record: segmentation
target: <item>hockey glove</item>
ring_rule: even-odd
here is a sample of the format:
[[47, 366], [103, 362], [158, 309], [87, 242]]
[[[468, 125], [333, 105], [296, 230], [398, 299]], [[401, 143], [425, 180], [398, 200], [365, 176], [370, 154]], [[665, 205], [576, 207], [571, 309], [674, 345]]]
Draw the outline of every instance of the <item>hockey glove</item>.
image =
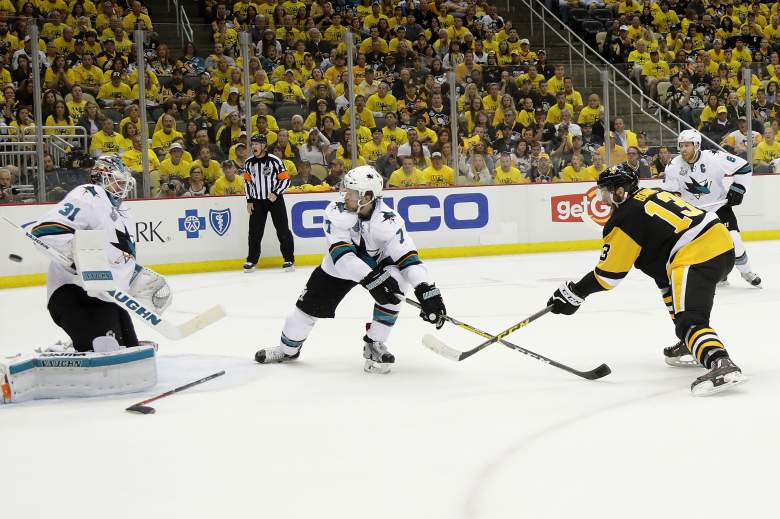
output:
[[414, 290], [421, 307], [420, 317], [424, 320], [436, 325], [436, 329], [440, 329], [444, 324], [446, 315], [446, 309], [440, 291], [434, 284], [420, 283]]
[[746, 191], [743, 185], [737, 183], [733, 183], [730, 188], [726, 196], [728, 206], [737, 206], [741, 204], [743, 200], [744, 195]]
[[575, 286], [573, 282], [569, 281], [564, 283], [556, 290], [551, 298], [547, 301], [547, 306], [552, 305], [552, 313], [558, 314], [571, 315], [576, 312], [584, 301], [584, 298], [577, 294], [575, 290]]
[[136, 265], [134, 274], [131, 280], [128, 292], [132, 296], [147, 302], [151, 303], [156, 313], [162, 314], [170, 305], [172, 301], [172, 294], [166, 279], [161, 275], [140, 265]]
[[380, 267], [376, 267], [359, 283], [368, 290], [376, 302], [381, 305], [393, 304], [397, 304], [401, 302], [402, 293], [396, 280], [391, 276], [389, 272]]

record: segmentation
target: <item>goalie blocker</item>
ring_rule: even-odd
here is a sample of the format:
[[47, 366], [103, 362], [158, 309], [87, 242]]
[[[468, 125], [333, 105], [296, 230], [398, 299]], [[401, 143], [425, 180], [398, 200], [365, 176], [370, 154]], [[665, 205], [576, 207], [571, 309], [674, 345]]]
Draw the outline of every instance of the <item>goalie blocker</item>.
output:
[[91, 397], [138, 392], [152, 388], [157, 382], [156, 355], [154, 346], [139, 346], [104, 352], [81, 352], [71, 351], [21, 355], [0, 359], [0, 385], [2, 389], [2, 403], [14, 403], [38, 399], [74, 397]]

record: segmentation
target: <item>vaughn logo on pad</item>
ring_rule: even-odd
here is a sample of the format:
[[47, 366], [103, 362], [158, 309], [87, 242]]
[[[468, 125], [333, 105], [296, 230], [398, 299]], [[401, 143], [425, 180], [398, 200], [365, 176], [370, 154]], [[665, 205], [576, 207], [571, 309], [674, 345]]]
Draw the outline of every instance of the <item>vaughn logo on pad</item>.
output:
[[568, 223], [575, 222], [583, 222], [583, 218], [590, 218], [599, 225], [603, 226], [609, 218], [611, 211], [610, 206], [598, 200], [597, 195], [598, 191], [596, 186], [590, 188], [587, 192], [581, 194], [561, 195], [551, 197], [551, 216], [553, 222], [563, 222]]

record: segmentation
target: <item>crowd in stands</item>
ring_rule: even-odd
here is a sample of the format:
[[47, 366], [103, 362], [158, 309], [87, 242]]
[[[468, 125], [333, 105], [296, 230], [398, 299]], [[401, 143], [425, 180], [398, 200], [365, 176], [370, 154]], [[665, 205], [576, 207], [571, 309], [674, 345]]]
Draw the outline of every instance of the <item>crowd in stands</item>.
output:
[[[558, 8], [568, 16], [575, 8], [584, 7], [592, 13], [601, 8], [611, 9], [614, 17], [606, 26], [601, 52], [616, 65], [625, 67], [625, 71], [654, 101], [647, 108], [658, 115], [658, 103], [711, 139], [705, 146], [712, 148], [717, 144], [734, 153], [745, 155], [750, 141], [747, 134], [746, 115], [751, 113], [754, 133], [752, 144], [754, 163], [758, 172], [773, 172], [772, 162], [780, 157], [780, 143], [775, 142], [780, 112], [778, 68], [780, 64], [780, 3], [757, 0], [668, 0], [657, 1], [613, 0], [604, 2], [588, 0], [562, 0]], [[749, 71], [751, 106], [746, 106], [745, 70]]]
[[[545, 49], [537, 50], [485, 0], [262, 0], [246, 1], [202, 0], [198, 5], [213, 37], [210, 50], [200, 50], [188, 42], [178, 57], [159, 39], [145, 6], [137, 0], [128, 3], [54, 0], [0, 3], [0, 64], [3, 134], [29, 134], [33, 128], [30, 24], [38, 22], [40, 33], [45, 134], [68, 136], [84, 128], [89, 140], [83, 155], [119, 154], [155, 197], [243, 194], [242, 166], [249, 153], [249, 135], [265, 134], [273, 152], [285, 161], [293, 179], [293, 191], [338, 189], [343, 173], [358, 164], [372, 164], [384, 175], [388, 187], [436, 186], [593, 180], [609, 165], [626, 161], [645, 178], [661, 174], [671, 155], [668, 149], [650, 146], [643, 132], [632, 133], [617, 116], [606, 131], [601, 101], [597, 93], [581, 93], [564, 65], [547, 63]], [[773, 70], [779, 56], [771, 48], [779, 36], [777, 4], [710, 2], [706, 8], [695, 2], [634, 2], [608, 2], [615, 10], [614, 24], [608, 29], [603, 51], [616, 63], [625, 65], [658, 103], [670, 103], [673, 112], [738, 150], [742, 140], [734, 133], [745, 110], [739, 100], [741, 64], [757, 60], [766, 62], [754, 78], [757, 99], [752, 109], [773, 129], [777, 85]], [[150, 143], [145, 147], [140, 135], [139, 76], [132, 39], [134, 28], [144, 28], [145, 87]], [[250, 99], [245, 102], [239, 32], [251, 34]], [[357, 50], [354, 60], [355, 106], [349, 107], [345, 33], [352, 32]], [[457, 135], [451, 135], [450, 71], [456, 80]], [[765, 136], [764, 163], [774, 161], [775, 140]], [[60, 162], [46, 170], [46, 180], [62, 179]], [[583, 0], [567, 0], [563, 8], [597, 4]], [[354, 136], [348, 127], [353, 107], [358, 125]], [[146, 149], [150, 173], [144, 177], [141, 157]], [[26, 173], [10, 168], [12, 185]], [[251, 106], [251, 128], [247, 132], [244, 110]], [[63, 186], [48, 193], [50, 200], [62, 195]], [[351, 156], [352, 139], [357, 142], [357, 157]], [[767, 38], [753, 36], [762, 26]], [[453, 160], [453, 140], [460, 160]], [[763, 74], [771, 79], [763, 91]], [[658, 65], [660, 55], [670, 68]], [[701, 92], [703, 105], [694, 106]]]

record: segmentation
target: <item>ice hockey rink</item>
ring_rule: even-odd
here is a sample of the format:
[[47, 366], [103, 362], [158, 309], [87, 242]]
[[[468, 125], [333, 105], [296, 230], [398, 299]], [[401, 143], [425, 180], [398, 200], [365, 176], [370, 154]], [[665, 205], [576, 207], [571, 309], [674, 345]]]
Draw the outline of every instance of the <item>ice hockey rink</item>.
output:
[[[635, 270], [614, 292], [593, 295], [573, 317], [548, 315], [507, 338], [513, 342], [585, 371], [606, 361], [614, 372], [600, 381], [586, 381], [497, 344], [458, 364], [436, 355], [421, 345], [422, 334], [434, 333], [459, 349], [470, 349], [483, 339], [449, 324], [438, 333], [409, 307], [402, 312], [388, 346], [397, 359], [393, 372], [385, 376], [364, 374], [361, 338], [372, 308], [369, 295], [358, 286], [340, 306], [337, 319], [319, 322], [296, 364], [258, 365], [252, 359], [257, 348], [277, 344], [281, 326], [312, 269], [305, 266], [290, 274], [264, 269], [248, 276], [238, 271], [170, 277], [175, 296], [168, 316], [177, 323], [218, 302], [225, 307], [228, 318], [180, 342], [165, 342], [138, 326], [140, 337], [159, 340], [159, 385], [146, 393], [101, 399], [55, 400], [0, 406], [0, 515], [9, 518], [385, 518], [468, 519], [541, 518], [777, 517], [777, 468], [780, 464], [780, 359], [777, 333], [772, 327], [780, 309], [780, 242], [748, 242], [747, 247], [755, 270], [763, 276], [765, 290], [751, 288], [733, 271], [730, 286], [719, 290], [711, 322], [750, 381], [731, 392], [702, 399], [690, 396], [689, 385], [703, 370], [666, 367], [661, 350], [675, 341], [673, 329], [654, 283]], [[427, 263], [452, 316], [494, 333], [539, 310], [563, 279], [578, 278], [596, 263], [597, 251], [440, 260]], [[10, 354], [48, 345], [65, 336], [47, 316], [44, 287], [0, 290], [0, 354]], [[131, 403], [222, 369], [227, 375], [154, 404], [156, 415], [135, 415], [123, 411]]]

